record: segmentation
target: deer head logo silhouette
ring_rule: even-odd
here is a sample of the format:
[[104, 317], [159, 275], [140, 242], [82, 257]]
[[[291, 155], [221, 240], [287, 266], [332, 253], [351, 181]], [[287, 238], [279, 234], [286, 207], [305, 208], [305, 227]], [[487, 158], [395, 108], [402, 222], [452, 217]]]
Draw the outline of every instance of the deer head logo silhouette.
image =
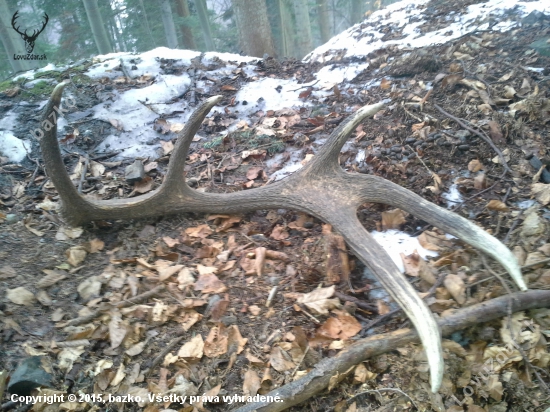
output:
[[17, 33], [21, 35], [22, 38], [25, 42], [25, 46], [27, 53], [31, 54], [35, 46], [35, 42], [39, 34], [43, 31], [47, 24], [49, 19], [48, 15], [44, 12], [44, 21], [40, 29], [35, 29], [31, 35], [27, 34], [27, 30], [21, 32], [18, 26], [16, 28], [16, 21], [18, 17], [18, 11], [16, 11], [12, 18], [12, 26]]

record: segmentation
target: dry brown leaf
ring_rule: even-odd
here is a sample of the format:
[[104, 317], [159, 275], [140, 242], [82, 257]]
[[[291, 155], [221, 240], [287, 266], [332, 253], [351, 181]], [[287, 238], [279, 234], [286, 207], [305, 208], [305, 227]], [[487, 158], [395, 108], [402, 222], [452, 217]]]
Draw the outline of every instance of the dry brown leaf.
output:
[[178, 353], [178, 357], [186, 359], [196, 360], [200, 360], [202, 358], [204, 351], [204, 342], [201, 335], [198, 334], [191, 339], [191, 340], [187, 342], [179, 349]]
[[497, 122], [496, 122], [492, 120], [488, 122], [489, 128], [489, 134], [493, 142], [497, 144], [503, 144], [507, 143], [503, 136], [500, 126]]
[[479, 173], [474, 179], [474, 188], [478, 190], [484, 189], [488, 186], [487, 182], [487, 179], [485, 173]]
[[438, 235], [437, 233], [430, 231], [425, 231], [419, 235], [417, 239], [422, 247], [429, 250], [435, 251], [439, 251], [443, 248], [448, 246], [449, 244], [448, 240], [446, 239], [444, 235]]
[[460, 276], [453, 274], [449, 274], [445, 277], [444, 284], [445, 288], [449, 291], [454, 299], [460, 304], [464, 304], [466, 301], [466, 295], [465, 293], [466, 287], [464, 282]]
[[330, 299], [334, 294], [335, 290], [335, 286], [331, 286], [326, 288], [318, 288], [311, 292], [303, 295], [298, 298], [297, 302], [303, 304], [308, 308], [318, 314], [327, 314], [329, 310], [340, 307], [340, 301], [336, 298]]
[[183, 267], [183, 265], [173, 265], [175, 266], [171, 266], [164, 268], [158, 270], [159, 276], [159, 281], [163, 281], [166, 280], [176, 273], [181, 271]]
[[243, 396], [255, 396], [260, 388], [261, 386], [261, 382], [259, 377], [257, 373], [253, 370], [249, 369], [245, 373], [243, 384]]
[[289, 233], [285, 231], [284, 227], [280, 225], [276, 225], [273, 230], [270, 236], [272, 238], [276, 240], [281, 240], [285, 239], [289, 237]]
[[261, 178], [263, 175], [263, 168], [258, 166], [254, 166], [256, 167], [250, 167], [247, 172], [246, 175], [247, 179], [252, 180], [254, 180], [258, 178], [259, 177]]
[[179, 318], [173, 319], [177, 322], [180, 323], [184, 331], [188, 331], [193, 325], [200, 321], [203, 317], [203, 315], [193, 310], [186, 309], [180, 316]]
[[483, 167], [482, 163], [479, 160], [475, 159], [473, 160], [471, 160], [468, 165], [468, 170], [471, 172], [475, 173], [484, 168]]
[[270, 356], [270, 362], [272, 367], [277, 371], [281, 373], [292, 369], [296, 367], [295, 363], [291, 359], [290, 355], [285, 351], [278, 346], [274, 346], [271, 351]]
[[509, 210], [507, 206], [501, 201], [499, 200], [493, 199], [489, 201], [486, 206], [489, 210], [502, 211], [507, 211]]
[[87, 255], [87, 253], [83, 246], [76, 246], [68, 249], [65, 253], [66, 257], [69, 264], [75, 267], [77, 266], [84, 261]]
[[52, 270], [44, 269], [43, 272], [47, 274], [40, 279], [36, 285], [37, 288], [47, 288], [64, 279], [67, 277], [67, 272], [57, 269]]
[[102, 240], [95, 238], [88, 242], [86, 242], [82, 245], [84, 248], [88, 253], [96, 253], [104, 249], [104, 243]]
[[196, 227], [188, 228], [184, 231], [188, 236], [201, 238], [205, 238], [212, 234], [213, 232], [208, 225], [204, 224]]
[[537, 250], [541, 252], [546, 256], [550, 256], [550, 243], [545, 243], [545, 244], [537, 249]]
[[0, 279], [6, 279], [15, 277], [17, 274], [14, 268], [8, 265], [3, 265], [5, 266], [0, 267]]
[[87, 301], [94, 297], [98, 297], [100, 294], [101, 285], [102, 285], [97, 276], [93, 276], [83, 280], [78, 286], [77, 290], [79, 294], [84, 301]]
[[408, 276], [417, 277], [419, 274], [420, 266], [419, 268], [420, 263], [419, 263], [422, 259], [416, 250], [413, 253], [407, 256], [403, 253], [399, 253], [404, 264], [405, 272]]
[[522, 84], [518, 93], [523, 96], [526, 95], [532, 90], [528, 79], [526, 78], [524, 78]]
[[259, 306], [255, 305], [252, 305], [247, 308], [252, 315], [257, 316], [261, 313], [261, 308]]
[[239, 354], [243, 351], [245, 346], [249, 339], [242, 337], [239, 330], [237, 325], [231, 325], [228, 329], [228, 343], [230, 352], [233, 353]]
[[174, 148], [174, 144], [170, 141], [162, 141], [161, 139], [160, 144], [163, 150], [163, 154], [166, 155], [170, 154], [173, 150]]
[[406, 222], [405, 213], [400, 209], [395, 209], [380, 213], [382, 214], [382, 226], [383, 230], [399, 229], [402, 224]]
[[505, 92], [504, 96], [508, 99], [513, 99], [514, 97], [517, 93], [515, 89], [511, 86], [508, 85], [504, 86]]
[[144, 349], [146, 344], [146, 341], [144, 341], [135, 344], [126, 350], [125, 353], [130, 356], [134, 356], [138, 355], [143, 352]]
[[247, 349], [245, 356], [248, 361], [249, 361], [251, 365], [260, 367], [261, 366], [265, 366], [265, 362], [263, 361], [259, 358], [255, 356], [250, 353], [249, 349]]
[[198, 280], [194, 283], [194, 289], [201, 291], [204, 293], [222, 293], [228, 290], [225, 285], [217, 276], [212, 273], [207, 273], [199, 276]]
[[333, 311], [338, 317], [330, 317], [316, 332], [317, 335], [328, 337], [332, 339], [338, 339], [345, 340], [357, 334], [362, 328], [359, 322], [351, 315], [345, 311], [335, 310]]
[[23, 287], [19, 287], [12, 289], [6, 289], [6, 298], [13, 303], [20, 305], [29, 306], [35, 303], [36, 299], [33, 293]]
[[114, 313], [111, 317], [109, 324], [109, 336], [111, 344], [111, 349], [114, 349], [120, 346], [125, 337], [127, 333], [126, 323], [122, 319], [120, 313]]
[[204, 355], [210, 358], [218, 357], [227, 353], [228, 347], [228, 332], [225, 326], [221, 323], [220, 323], [211, 329], [207, 338], [204, 344]]
[[364, 363], [359, 363], [356, 367], [354, 373], [354, 383], [357, 384], [365, 383], [368, 380], [373, 380], [378, 375], [368, 370]]
[[64, 226], [60, 226], [56, 234], [55, 239], [61, 241], [65, 241], [71, 239], [75, 239], [81, 236], [84, 230], [83, 228], [79, 227], [74, 228], [72, 227]]
[[534, 195], [537, 201], [544, 206], [548, 205], [550, 202], [550, 184], [537, 183], [533, 183], [531, 187], [531, 191], [532, 195]]

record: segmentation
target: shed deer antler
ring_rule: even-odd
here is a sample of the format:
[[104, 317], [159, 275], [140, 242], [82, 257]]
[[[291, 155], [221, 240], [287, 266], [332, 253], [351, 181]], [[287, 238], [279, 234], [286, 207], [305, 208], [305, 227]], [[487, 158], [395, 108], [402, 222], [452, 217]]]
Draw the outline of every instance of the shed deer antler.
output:
[[[136, 198], [102, 200], [86, 199], [79, 194], [65, 169], [56, 136], [56, 126], [46, 130], [40, 144], [46, 169], [59, 194], [62, 203], [61, 213], [67, 222], [74, 225], [101, 219], [128, 219], [189, 212], [214, 213], [237, 213], [265, 209], [291, 209], [312, 215], [332, 225], [344, 238], [353, 252], [376, 276], [395, 301], [400, 305], [417, 329], [425, 349], [430, 367], [432, 392], [440, 388], [444, 369], [440, 332], [431, 312], [389, 256], [359, 222], [356, 211], [360, 205], [366, 202], [384, 203], [400, 208], [459, 238], [489, 255], [501, 263], [522, 290], [527, 290], [515, 257], [502, 243], [469, 221], [429, 202], [410, 191], [380, 177], [347, 173], [338, 165], [338, 155], [347, 138], [363, 119], [373, 115], [385, 106], [381, 103], [363, 107], [357, 111], [333, 131], [326, 143], [314, 158], [300, 170], [281, 181], [259, 188], [224, 194], [204, 193], [191, 189], [186, 183], [184, 177], [185, 160], [191, 142], [207, 114], [223, 97], [215, 96], [205, 101], [194, 111], [177, 140], [163, 184], [154, 191]], [[50, 118], [52, 111], [59, 106], [65, 83], [55, 87], [44, 113], [44, 120]]]

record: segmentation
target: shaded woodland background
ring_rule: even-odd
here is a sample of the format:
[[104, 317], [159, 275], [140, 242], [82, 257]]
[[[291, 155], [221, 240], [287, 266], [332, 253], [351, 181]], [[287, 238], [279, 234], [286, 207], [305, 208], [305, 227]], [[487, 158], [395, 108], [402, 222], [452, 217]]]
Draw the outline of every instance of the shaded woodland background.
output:
[[[49, 63], [71, 63], [94, 55], [115, 52], [141, 52], [162, 46], [203, 51], [230, 52], [262, 57], [266, 54], [280, 58], [302, 58], [313, 49], [380, 8], [396, 1], [392, 0], [147, 0], [66, 0], [62, 2], [55, 0], [0, 0], [0, 36], [2, 43], [0, 50], [0, 77], [5, 78], [18, 72], [45, 66]], [[17, 25], [30, 34], [42, 27], [44, 12], [48, 15], [49, 21], [45, 29], [37, 38], [33, 54], [46, 54], [47, 61], [14, 60], [13, 54], [25, 54], [25, 45], [20, 35], [12, 28], [12, 16], [19, 10]]]

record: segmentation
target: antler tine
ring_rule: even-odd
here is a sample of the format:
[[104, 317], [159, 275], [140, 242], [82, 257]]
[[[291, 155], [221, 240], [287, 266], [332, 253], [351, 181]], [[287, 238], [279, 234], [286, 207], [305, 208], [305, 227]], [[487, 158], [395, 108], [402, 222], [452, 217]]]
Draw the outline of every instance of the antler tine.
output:
[[344, 238], [350, 249], [372, 272], [390, 295], [404, 311], [411, 321], [416, 329], [424, 347], [430, 369], [431, 388], [434, 393], [438, 391], [442, 381], [444, 369], [444, 363], [441, 342], [441, 335], [436, 321], [432, 313], [406, 278], [399, 270], [391, 258], [361, 224], [357, 218], [356, 207], [343, 207], [329, 200], [323, 213], [323, 219], [332, 225]]
[[[195, 135], [199, 129], [204, 119], [211, 109], [222, 100], [223, 96], [217, 95], [210, 98], [200, 104], [191, 115], [189, 119], [186, 123], [183, 129], [178, 135], [177, 141], [172, 154], [172, 157], [176, 159], [185, 159], [189, 150], [190, 145]], [[168, 185], [173, 183], [174, 187], [181, 186], [181, 182], [183, 178], [185, 163], [183, 160], [170, 165], [165, 177], [165, 181]]]
[[312, 169], [316, 169], [314, 173], [324, 172], [333, 173], [337, 171], [341, 171], [338, 161], [338, 155], [341, 149], [346, 142], [348, 137], [365, 118], [372, 116], [385, 107], [385, 103], [378, 103], [365, 106], [359, 109], [351, 116], [342, 122], [331, 134], [324, 145], [319, 150], [315, 157], [315, 161], [307, 165]]
[[520, 267], [515, 257], [509, 249], [497, 239], [486, 232], [468, 220], [457, 214], [444, 209], [426, 200], [412, 192], [387, 180], [374, 176], [360, 175], [354, 182], [363, 195], [363, 201], [388, 204], [400, 208], [457, 237], [474, 247], [484, 252], [499, 262], [511, 276], [521, 291], [526, 291], [527, 287], [521, 273]]

